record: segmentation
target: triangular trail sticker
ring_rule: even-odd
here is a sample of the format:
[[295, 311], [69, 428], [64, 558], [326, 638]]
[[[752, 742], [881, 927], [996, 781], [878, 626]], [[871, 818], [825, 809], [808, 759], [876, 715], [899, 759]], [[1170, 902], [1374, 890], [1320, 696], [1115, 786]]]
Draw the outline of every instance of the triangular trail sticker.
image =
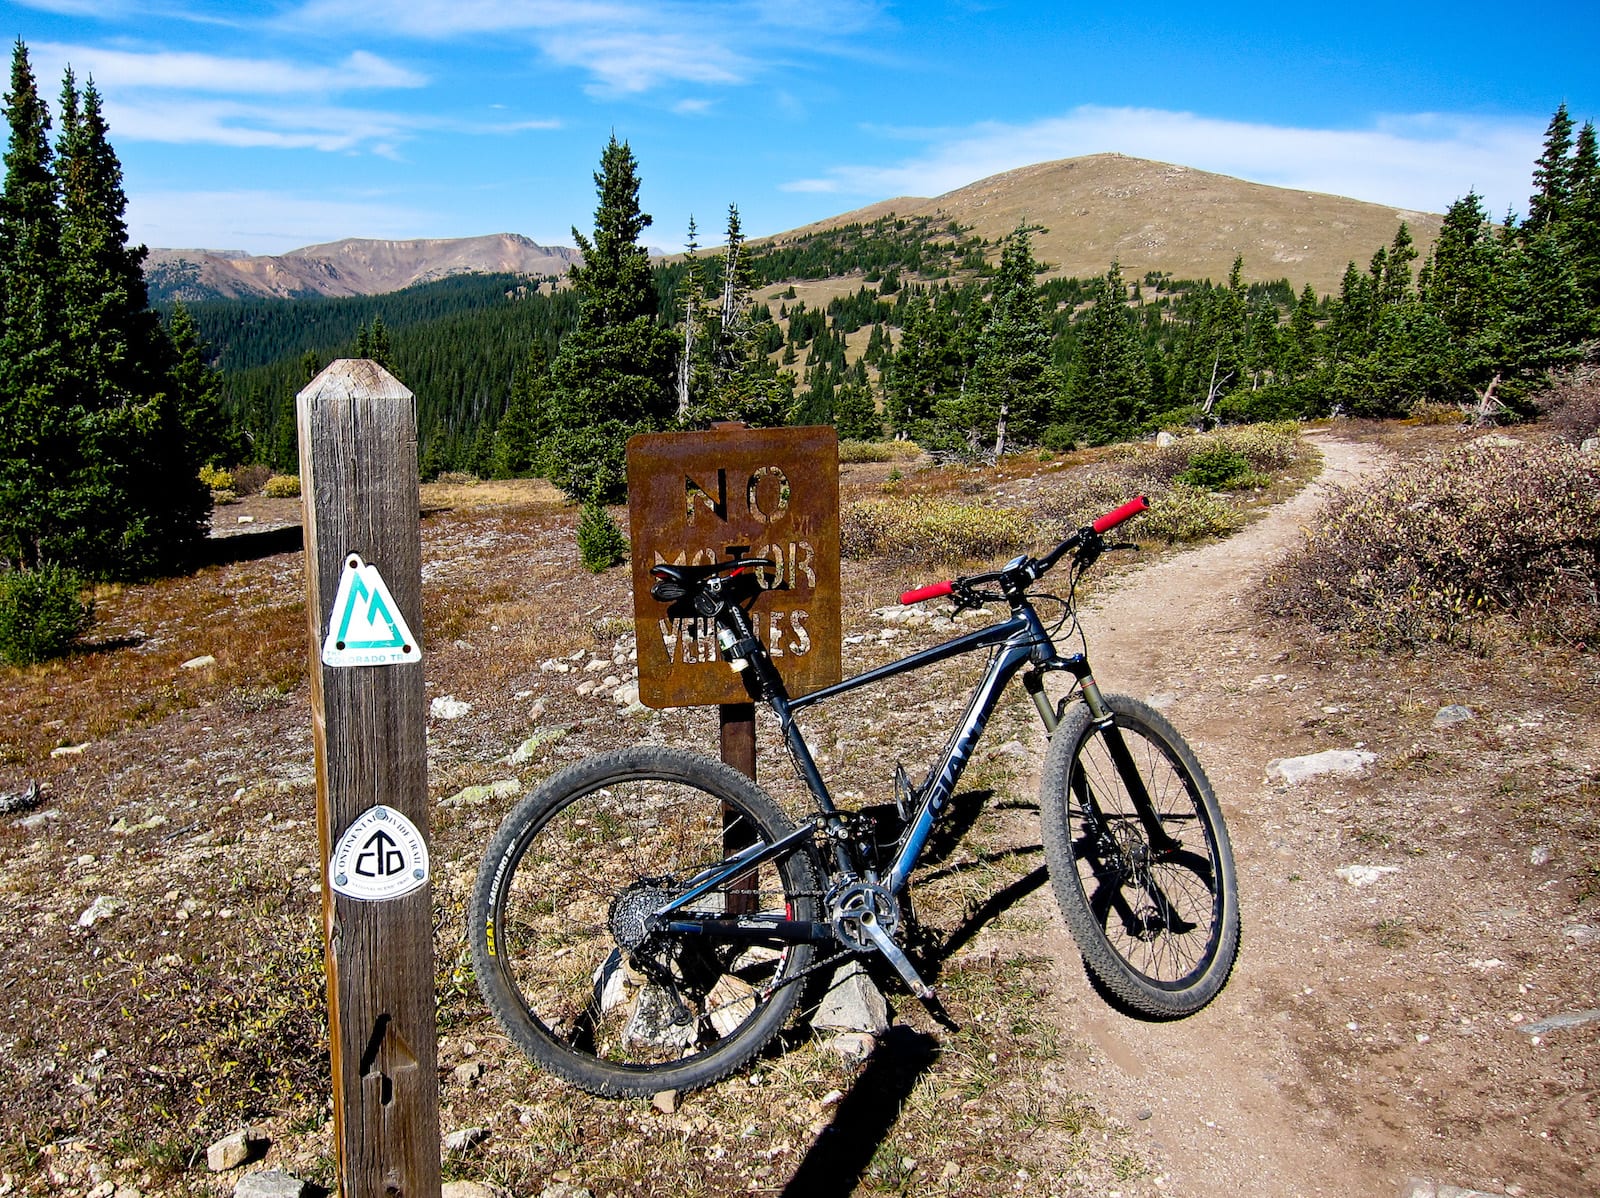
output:
[[321, 654], [322, 663], [331, 667], [373, 666], [405, 664], [422, 660], [421, 649], [376, 567], [365, 564], [358, 554], [346, 555]]

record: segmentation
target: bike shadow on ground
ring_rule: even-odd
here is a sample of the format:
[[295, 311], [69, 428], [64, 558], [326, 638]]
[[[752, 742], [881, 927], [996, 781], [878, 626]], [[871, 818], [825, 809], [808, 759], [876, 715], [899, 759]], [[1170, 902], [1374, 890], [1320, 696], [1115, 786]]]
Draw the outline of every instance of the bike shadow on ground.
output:
[[[954, 795], [939, 814], [917, 863], [919, 870], [938, 865], [947, 859], [961, 839], [972, 827], [987, 806], [991, 804], [996, 793], [991, 789], [964, 792]], [[895, 805], [885, 803], [864, 808], [858, 813], [873, 821], [877, 827], [877, 836], [881, 846], [887, 850], [904, 829]]]
[[784, 1198], [816, 1198], [823, 1195], [845, 1195], [853, 1192], [896, 1123], [901, 1107], [923, 1075], [931, 1068], [941, 1054], [938, 1038], [905, 1025], [895, 1025], [883, 1036], [847, 1095], [837, 1105], [833, 1120], [812, 1145], [782, 1191]]

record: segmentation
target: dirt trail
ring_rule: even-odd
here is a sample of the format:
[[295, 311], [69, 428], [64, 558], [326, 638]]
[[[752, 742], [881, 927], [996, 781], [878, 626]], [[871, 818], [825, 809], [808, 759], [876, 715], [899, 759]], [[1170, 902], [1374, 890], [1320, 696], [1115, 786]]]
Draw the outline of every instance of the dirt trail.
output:
[[[1393, 1171], [1352, 1150], [1343, 1125], [1346, 1113], [1313, 1106], [1317, 1086], [1300, 1072], [1280, 996], [1296, 983], [1317, 987], [1304, 942], [1274, 934], [1285, 920], [1262, 869], [1276, 849], [1255, 810], [1267, 800], [1264, 764], [1284, 751], [1273, 720], [1257, 720], [1258, 704], [1247, 693], [1247, 679], [1271, 668], [1256, 645], [1248, 601], [1267, 565], [1298, 540], [1301, 528], [1326, 500], [1329, 486], [1348, 482], [1382, 465], [1381, 450], [1324, 439], [1325, 469], [1317, 483], [1228, 541], [1162, 561], [1128, 575], [1081, 616], [1102, 689], [1130, 693], [1160, 706], [1193, 743], [1223, 804], [1238, 861], [1244, 934], [1239, 963], [1225, 991], [1208, 1009], [1187, 1020], [1161, 1024], [1125, 1017], [1090, 990], [1070, 935], [1054, 920], [1048, 947], [1068, 996], [1069, 1031], [1097, 1048], [1093, 1088], [1155, 1154], [1166, 1174], [1165, 1191], [1189, 1198], [1392, 1194]], [[1225, 710], [1230, 690], [1241, 705]]]

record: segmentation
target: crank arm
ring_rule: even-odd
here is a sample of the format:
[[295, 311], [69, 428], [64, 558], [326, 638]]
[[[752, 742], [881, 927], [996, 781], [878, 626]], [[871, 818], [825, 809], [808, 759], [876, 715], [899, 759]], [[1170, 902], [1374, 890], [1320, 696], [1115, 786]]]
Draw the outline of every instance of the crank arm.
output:
[[922, 980], [902, 950], [882, 928], [871, 910], [861, 911], [856, 920], [861, 930], [872, 942], [875, 948], [889, 960], [913, 994], [926, 1003], [936, 1002], [934, 990]]

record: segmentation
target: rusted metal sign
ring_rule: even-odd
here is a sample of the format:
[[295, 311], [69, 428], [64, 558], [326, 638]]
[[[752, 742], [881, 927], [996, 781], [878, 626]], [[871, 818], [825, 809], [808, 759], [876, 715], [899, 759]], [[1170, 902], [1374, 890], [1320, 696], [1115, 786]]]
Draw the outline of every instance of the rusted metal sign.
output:
[[696, 564], [745, 557], [770, 559], [776, 564], [762, 574], [763, 590], [752, 607], [752, 618], [792, 694], [799, 695], [837, 681], [840, 676], [840, 578], [837, 432], [830, 426], [757, 430], [723, 423], [704, 433], [644, 434], [629, 439], [627, 453], [634, 600], [641, 702], [656, 708], [748, 702], [741, 679], [719, 656], [714, 627], [698, 619], [668, 617], [667, 606], [652, 598], [650, 568], [657, 563]]

